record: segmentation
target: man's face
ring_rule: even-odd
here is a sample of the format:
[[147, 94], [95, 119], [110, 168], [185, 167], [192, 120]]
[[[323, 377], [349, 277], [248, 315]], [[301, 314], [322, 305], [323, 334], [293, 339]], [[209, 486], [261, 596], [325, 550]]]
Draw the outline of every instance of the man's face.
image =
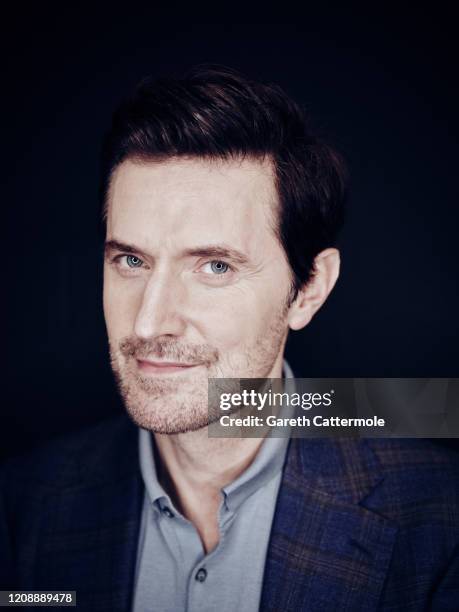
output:
[[207, 398], [208, 378], [263, 378], [280, 376], [283, 350], [288, 329], [286, 314], [291, 285], [291, 275], [285, 254], [274, 233], [277, 216], [277, 198], [271, 164], [254, 160], [232, 161], [210, 161], [198, 159], [173, 159], [163, 162], [124, 162], [114, 171], [108, 201], [106, 251], [104, 271], [104, 310], [109, 340], [112, 365], [128, 411], [139, 426], [161, 433], [178, 433], [199, 429], [209, 424]]

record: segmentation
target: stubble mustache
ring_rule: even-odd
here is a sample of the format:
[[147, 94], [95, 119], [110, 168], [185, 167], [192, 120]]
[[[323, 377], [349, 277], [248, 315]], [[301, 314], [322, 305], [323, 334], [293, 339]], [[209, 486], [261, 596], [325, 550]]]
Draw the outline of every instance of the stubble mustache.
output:
[[217, 349], [207, 344], [194, 344], [181, 342], [171, 339], [163, 339], [149, 340], [131, 336], [123, 339], [119, 342], [119, 352], [126, 358], [133, 358], [139, 360], [161, 360], [181, 363], [189, 365], [202, 364], [209, 367], [217, 362], [219, 358], [219, 354]]

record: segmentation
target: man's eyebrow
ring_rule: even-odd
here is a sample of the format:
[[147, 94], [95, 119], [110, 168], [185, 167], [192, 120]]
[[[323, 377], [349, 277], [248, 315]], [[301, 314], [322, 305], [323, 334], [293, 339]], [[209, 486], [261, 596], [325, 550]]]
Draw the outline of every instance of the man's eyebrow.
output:
[[210, 245], [208, 246], [204, 246], [188, 249], [183, 251], [183, 255], [187, 256], [202, 257], [220, 259], [229, 259], [240, 265], [244, 265], [250, 262], [249, 261], [248, 257], [243, 253], [231, 247], [223, 246]]
[[109, 240], [105, 242], [104, 249], [106, 253], [112, 251], [120, 251], [125, 253], [134, 254], [140, 254], [145, 255], [142, 250], [137, 247], [136, 246], [121, 242], [117, 240]]

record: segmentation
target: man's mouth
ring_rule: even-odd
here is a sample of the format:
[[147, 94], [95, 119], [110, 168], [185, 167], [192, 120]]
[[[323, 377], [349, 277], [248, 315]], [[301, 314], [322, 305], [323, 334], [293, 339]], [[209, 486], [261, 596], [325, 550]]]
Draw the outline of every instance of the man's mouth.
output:
[[186, 372], [193, 368], [203, 365], [199, 363], [195, 364], [191, 364], [171, 361], [158, 361], [142, 359], [136, 359], [138, 369], [145, 374], [169, 374]]

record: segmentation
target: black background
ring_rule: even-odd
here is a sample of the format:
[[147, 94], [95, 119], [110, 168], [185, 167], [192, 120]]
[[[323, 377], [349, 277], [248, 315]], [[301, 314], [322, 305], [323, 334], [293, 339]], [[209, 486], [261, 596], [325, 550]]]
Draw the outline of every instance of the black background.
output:
[[253, 77], [277, 82], [309, 109], [318, 128], [345, 155], [351, 172], [351, 192], [347, 225], [342, 236], [342, 277], [328, 302], [308, 328], [292, 335], [286, 354], [297, 376], [459, 376], [459, 307], [457, 237], [458, 216], [457, 124], [458, 94], [454, 17], [436, 5], [435, 12], [418, 6], [414, 12], [332, 10], [292, 15], [292, 23], [183, 23], [125, 6], [122, 12], [107, 11], [68, 14], [23, 12], [4, 24], [2, 143], [5, 175], [2, 190], [6, 227], [3, 234], [2, 282], [7, 310], [4, 320], [4, 388], [1, 419], [0, 456], [16, 454], [61, 433], [77, 429], [122, 409], [113, 385], [108, 363], [101, 300], [101, 247], [98, 231], [97, 189], [99, 144], [116, 105], [144, 75], [178, 74], [198, 63], [217, 63], [236, 68]]

